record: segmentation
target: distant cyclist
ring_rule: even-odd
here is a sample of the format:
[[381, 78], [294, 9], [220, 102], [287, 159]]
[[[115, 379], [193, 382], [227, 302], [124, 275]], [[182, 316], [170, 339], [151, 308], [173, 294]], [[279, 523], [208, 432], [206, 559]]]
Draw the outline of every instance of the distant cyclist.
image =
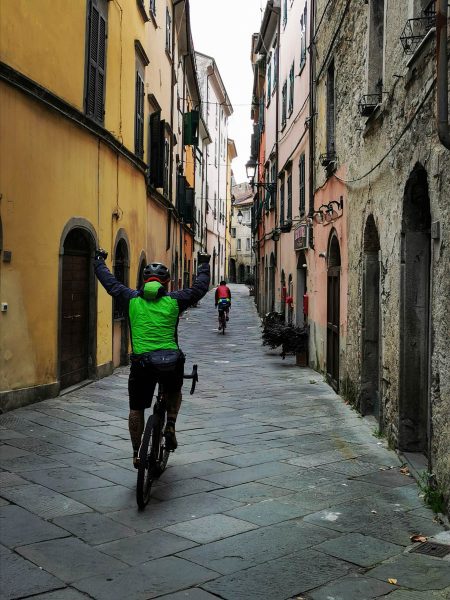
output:
[[231, 291], [227, 285], [225, 280], [221, 280], [219, 285], [216, 289], [215, 294], [215, 306], [219, 311], [219, 324], [218, 329], [221, 331], [222, 327], [220, 316], [220, 311], [225, 311], [226, 317], [226, 321], [229, 321], [229, 313], [231, 305]]
[[177, 331], [180, 313], [203, 297], [207, 293], [210, 279], [209, 255], [199, 255], [199, 268], [193, 287], [171, 292], [167, 291], [170, 278], [169, 270], [163, 264], [155, 262], [147, 265], [143, 271], [144, 283], [141, 289], [136, 290], [128, 288], [117, 280], [109, 270], [104, 261], [108, 254], [102, 249], [96, 251], [94, 266], [96, 276], [109, 294], [121, 301], [127, 310], [132, 348], [130, 373], [128, 382], [129, 402], [129, 429], [133, 450], [133, 465], [138, 468], [138, 454], [144, 427], [144, 409], [150, 407], [157, 382], [163, 382], [167, 395], [168, 416], [165, 431], [166, 447], [171, 450], [178, 448], [175, 432], [175, 424], [182, 400], [181, 389], [183, 384], [184, 362], [184, 355], [179, 348]]

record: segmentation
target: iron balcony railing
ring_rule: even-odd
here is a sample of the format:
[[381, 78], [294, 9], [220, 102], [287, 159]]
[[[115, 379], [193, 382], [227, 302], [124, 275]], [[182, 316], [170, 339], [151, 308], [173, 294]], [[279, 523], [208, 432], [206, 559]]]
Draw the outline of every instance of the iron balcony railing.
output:
[[373, 113], [376, 107], [380, 104], [382, 99], [380, 93], [371, 94], [363, 95], [359, 101], [358, 106], [359, 111], [361, 116], [368, 117]]
[[430, 30], [435, 27], [436, 17], [436, 2], [433, 0], [424, 8], [420, 17], [409, 19], [406, 23], [400, 38], [405, 54], [414, 54], [425, 37]]

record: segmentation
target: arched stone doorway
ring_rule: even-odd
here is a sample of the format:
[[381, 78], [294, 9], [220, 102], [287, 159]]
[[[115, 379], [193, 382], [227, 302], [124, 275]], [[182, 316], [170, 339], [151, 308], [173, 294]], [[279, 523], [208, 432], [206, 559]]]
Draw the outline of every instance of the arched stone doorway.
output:
[[380, 278], [379, 255], [380, 245], [378, 231], [372, 214], [367, 219], [364, 232], [363, 249], [362, 315], [362, 329], [361, 333], [362, 341], [361, 387], [360, 408], [362, 415], [373, 414], [379, 421], [380, 415], [380, 319]]
[[229, 274], [229, 276], [230, 282], [235, 283], [236, 283], [236, 263], [235, 259], [230, 259]]
[[147, 263], [145, 252], [142, 251], [141, 254], [139, 261], [139, 266], [137, 276], [136, 284], [136, 288], [139, 289], [143, 286], [144, 282], [144, 278], [143, 274], [145, 267]]
[[67, 226], [63, 234], [60, 251], [61, 259], [60, 284], [60, 301], [59, 354], [58, 369], [61, 390], [95, 375], [94, 369], [95, 361], [96, 301], [95, 291], [94, 274], [91, 261], [96, 245], [95, 239], [91, 225], [76, 221], [81, 226]]
[[305, 254], [303, 251], [299, 253], [297, 261], [297, 283], [296, 306], [296, 325], [302, 328], [305, 324], [306, 316], [303, 311], [304, 307], [303, 302], [304, 296], [307, 292], [307, 280], [306, 259]]
[[429, 297], [431, 244], [430, 229], [431, 225], [430, 202], [428, 193], [427, 172], [420, 164], [416, 164], [406, 184], [403, 202], [403, 210], [401, 240], [401, 280], [400, 303], [400, 345], [399, 446], [401, 450], [410, 451], [427, 452], [428, 438], [428, 374], [429, 354], [428, 339], [429, 333], [430, 301]]
[[275, 309], [275, 268], [276, 264], [275, 257], [273, 253], [271, 253], [270, 258], [270, 265], [268, 271], [269, 271], [268, 276], [268, 308], [269, 312], [273, 312]]
[[244, 283], [245, 279], [245, 266], [242, 264], [240, 264], [238, 268], [238, 283]]
[[339, 244], [335, 229], [330, 235], [327, 255], [328, 259], [327, 284], [327, 363], [326, 367], [328, 380], [335, 391], [339, 391], [339, 368], [340, 338], [339, 334], [340, 326], [340, 269], [341, 261]]
[[[113, 366], [117, 367], [128, 363], [128, 316], [120, 300], [113, 298]], [[116, 239], [113, 264], [113, 272], [116, 279], [128, 287], [129, 285], [129, 256], [128, 241], [124, 232], [119, 232]]]

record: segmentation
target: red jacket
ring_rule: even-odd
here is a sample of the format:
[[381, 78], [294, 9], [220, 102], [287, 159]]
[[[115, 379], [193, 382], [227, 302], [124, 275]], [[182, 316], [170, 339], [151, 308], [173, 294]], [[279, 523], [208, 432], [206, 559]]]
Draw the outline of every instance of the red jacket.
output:
[[216, 288], [215, 295], [215, 303], [217, 304], [220, 299], [227, 298], [231, 300], [231, 292], [227, 285], [220, 285]]

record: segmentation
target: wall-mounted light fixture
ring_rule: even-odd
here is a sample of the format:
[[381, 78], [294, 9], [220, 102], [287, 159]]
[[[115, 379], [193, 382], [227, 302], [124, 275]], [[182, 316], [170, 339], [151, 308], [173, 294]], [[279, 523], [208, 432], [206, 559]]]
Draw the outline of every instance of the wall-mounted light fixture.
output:
[[[338, 211], [342, 211], [344, 206], [343, 196], [340, 196], [339, 201], [333, 200], [326, 204], [321, 205], [317, 211], [313, 211], [312, 218], [319, 224], [324, 222], [328, 223], [333, 221], [340, 216]], [[333, 207], [336, 206], [336, 208]]]
[[256, 172], [258, 164], [254, 157], [250, 157], [245, 166], [246, 170], [247, 178], [249, 179], [252, 189], [261, 187], [267, 191], [272, 195], [276, 190], [276, 182], [255, 182]]

